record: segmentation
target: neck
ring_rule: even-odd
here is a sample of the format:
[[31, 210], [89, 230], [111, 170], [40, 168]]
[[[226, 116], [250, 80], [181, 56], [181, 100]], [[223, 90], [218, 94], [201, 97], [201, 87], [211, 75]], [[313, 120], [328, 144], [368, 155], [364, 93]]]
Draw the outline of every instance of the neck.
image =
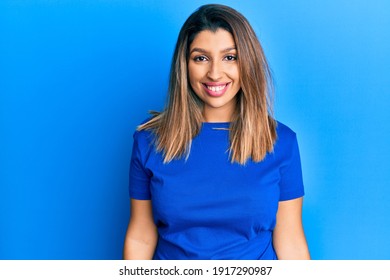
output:
[[234, 109], [235, 108], [213, 108], [205, 107], [203, 111], [203, 118], [205, 122], [231, 122], [232, 117]]

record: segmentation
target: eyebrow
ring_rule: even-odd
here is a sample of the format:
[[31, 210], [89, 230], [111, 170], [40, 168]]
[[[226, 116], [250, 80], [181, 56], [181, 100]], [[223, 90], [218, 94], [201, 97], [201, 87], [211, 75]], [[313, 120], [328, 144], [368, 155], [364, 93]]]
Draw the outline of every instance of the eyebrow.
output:
[[[190, 52], [191, 55], [193, 52], [208, 53], [208, 51], [204, 49], [195, 47], [196, 48], [193, 48]], [[236, 50], [236, 48], [234, 45], [233, 47], [229, 47], [220, 51], [222, 53], [228, 52], [234, 50]]]

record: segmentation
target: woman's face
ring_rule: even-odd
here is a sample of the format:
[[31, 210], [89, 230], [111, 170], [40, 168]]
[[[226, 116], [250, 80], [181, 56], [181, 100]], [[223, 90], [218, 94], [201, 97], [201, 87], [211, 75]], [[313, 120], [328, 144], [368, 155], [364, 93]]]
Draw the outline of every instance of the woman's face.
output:
[[188, 68], [189, 80], [192, 88], [196, 94], [204, 103], [204, 109], [203, 114], [206, 122], [229, 122], [236, 105], [235, 99], [240, 87], [240, 82], [239, 69], [237, 61], [237, 52], [234, 40], [231, 34], [223, 29], [219, 29], [215, 32], [207, 30], [201, 31], [195, 38], [190, 46], [190, 52], [188, 64]]

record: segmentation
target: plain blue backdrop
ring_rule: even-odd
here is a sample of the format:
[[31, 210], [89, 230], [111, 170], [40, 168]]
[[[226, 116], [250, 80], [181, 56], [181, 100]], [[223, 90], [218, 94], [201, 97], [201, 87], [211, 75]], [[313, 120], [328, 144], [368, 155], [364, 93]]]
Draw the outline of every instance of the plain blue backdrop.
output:
[[[189, 15], [199, 6], [208, 2], [198, 0], [144, 1], [105, 0], [95, 1], [4, 1], [0, 1], [0, 259], [120, 259], [129, 215], [128, 170], [132, 144], [132, 134], [137, 124], [147, 117], [147, 110], [162, 110], [165, 99], [170, 61], [179, 29]], [[297, 132], [301, 153], [306, 191], [303, 213], [304, 225], [312, 257], [316, 259], [390, 259], [390, 167], [390, 124], [390, 2], [385, 0], [265, 1], [214, 1], [232, 6], [244, 14], [254, 27], [269, 59], [276, 83], [276, 117]]]

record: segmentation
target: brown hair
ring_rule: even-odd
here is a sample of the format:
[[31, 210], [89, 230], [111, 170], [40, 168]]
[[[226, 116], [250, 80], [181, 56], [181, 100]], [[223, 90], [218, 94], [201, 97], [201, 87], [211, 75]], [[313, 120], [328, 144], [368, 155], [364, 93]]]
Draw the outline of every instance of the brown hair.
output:
[[240, 77], [241, 88], [236, 96], [237, 100], [236, 109], [231, 121], [229, 134], [230, 142], [230, 160], [244, 165], [249, 158], [258, 163], [265, 157], [267, 152], [272, 152], [276, 137], [276, 122], [273, 117], [272, 104], [272, 87], [270, 71], [264, 53], [255, 33], [246, 18], [234, 9], [223, 5], [212, 4], [202, 6], [190, 15], [180, 30], [171, 65], [167, 104], [163, 112], [159, 113], [154, 112], [154, 117], [147, 122], [139, 126], [138, 130], [151, 130], [156, 134], [155, 141], [157, 151], [163, 152], [164, 162], [167, 163], [176, 158], [188, 157], [190, 152], [192, 139], [197, 136], [200, 131], [203, 118], [202, 113], [203, 103], [193, 91], [188, 80], [187, 69], [190, 45], [198, 33], [204, 30], [216, 31], [221, 28], [231, 33], [236, 44]]

